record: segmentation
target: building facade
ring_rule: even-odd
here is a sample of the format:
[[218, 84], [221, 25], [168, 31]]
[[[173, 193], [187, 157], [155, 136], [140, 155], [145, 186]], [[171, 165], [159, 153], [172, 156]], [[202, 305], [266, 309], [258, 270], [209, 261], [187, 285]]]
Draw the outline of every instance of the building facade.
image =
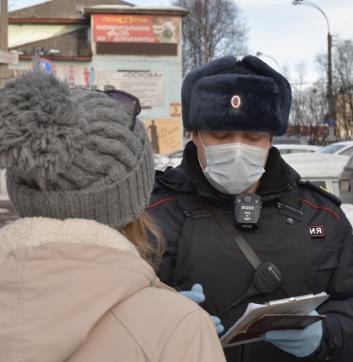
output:
[[179, 7], [138, 7], [123, 1], [111, 0], [53, 0], [41, 4], [9, 13], [9, 48], [20, 55], [19, 64], [11, 66], [13, 76], [32, 69], [38, 61], [41, 68], [67, 82], [70, 87], [80, 87], [90, 89], [120, 89], [139, 97], [142, 108], [140, 118], [145, 122], [155, 153], [167, 154], [182, 148], [182, 130], [180, 92], [182, 79], [181, 32], [182, 17], [186, 15], [186, 11]]
[[8, 62], [1, 58], [7, 53], [8, 47], [8, 41], [7, 24], [8, 20], [7, 5], [7, 0], [0, 0], [0, 86], [7, 80], [9, 76], [8, 67]]
[[337, 131], [339, 139], [353, 139], [353, 89], [349, 89], [340, 92], [336, 97], [336, 109]]

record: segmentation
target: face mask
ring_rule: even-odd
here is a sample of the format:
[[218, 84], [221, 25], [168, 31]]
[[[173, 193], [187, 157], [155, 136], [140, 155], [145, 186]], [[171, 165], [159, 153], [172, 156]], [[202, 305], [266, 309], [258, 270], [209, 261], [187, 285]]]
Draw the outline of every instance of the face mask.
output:
[[267, 157], [268, 151], [268, 147], [265, 148], [239, 143], [224, 144], [211, 146], [205, 146], [199, 134], [201, 144], [205, 149], [207, 165], [203, 172], [206, 178], [213, 187], [222, 193], [236, 195], [247, 190], [259, 180], [265, 171], [264, 167]]

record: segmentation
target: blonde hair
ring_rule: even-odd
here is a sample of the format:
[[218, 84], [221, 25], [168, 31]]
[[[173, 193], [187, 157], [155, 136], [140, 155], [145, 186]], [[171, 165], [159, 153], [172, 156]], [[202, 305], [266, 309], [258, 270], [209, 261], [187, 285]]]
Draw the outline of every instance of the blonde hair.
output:
[[[162, 261], [163, 254], [165, 249], [165, 243], [162, 235], [160, 231], [153, 221], [150, 215], [145, 212], [143, 212], [137, 219], [136, 221], [126, 226], [120, 230], [123, 235], [133, 243], [139, 252], [142, 258], [143, 258], [152, 266], [156, 269]], [[155, 244], [150, 242], [151, 238], [155, 240]]]

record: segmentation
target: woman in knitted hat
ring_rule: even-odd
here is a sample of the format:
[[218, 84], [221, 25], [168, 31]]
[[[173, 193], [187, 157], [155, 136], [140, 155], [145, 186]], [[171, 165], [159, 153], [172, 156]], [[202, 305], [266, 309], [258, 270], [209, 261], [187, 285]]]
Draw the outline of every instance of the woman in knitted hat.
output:
[[153, 159], [143, 124], [137, 120], [134, 107], [104, 93], [71, 89], [51, 76], [38, 73], [28, 73], [0, 90], [0, 166], [7, 169], [7, 185], [10, 198], [20, 219], [0, 230], [0, 361], [56, 362], [65, 361], [76, 362], [203, 361], [224, 361], [224, 356], [210, 318], [196, 304], [179, 295], [159, 281], [150, 265], [144, 260], [156, 260], [159, 252], [147, 244], [147, 233], [157, 233], [142, 213], [149, 200], [154, 178]]

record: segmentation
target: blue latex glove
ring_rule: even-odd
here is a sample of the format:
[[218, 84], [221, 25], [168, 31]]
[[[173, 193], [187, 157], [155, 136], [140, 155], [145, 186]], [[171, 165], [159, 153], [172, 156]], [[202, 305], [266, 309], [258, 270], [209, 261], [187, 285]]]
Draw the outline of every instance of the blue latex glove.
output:
[[210, 316], [215, 326], [217, 334], [219, 335], [224, 332], [224, 327], [221, 323], [221, 321], [219, 317], [214, 316]]
[[[203, 288], [201, 284], [194, 284], [191, 289], [190, 291], [181, 291], [178, 293], [190, 299], [198, 304], [199, 304], [205, 301], [205, 296], [203, 292]], [[215, 316], [211, 316], [211, 320], [212, 320], [215, 326], [217, 333], [217, 334], [221, 334], [224, 330], [224, 326], [221, 324], [221, 320], [217, 317]]]
[[201, 284], [194, 284], [191, 289], [190, 291], [181, 291], [178, 293], [190, 299], [198, 304], [199, 304], [205, 301], [205, 296], [203, 292], [203, 288]]
[[[266, 341], [271, 343], [282, 350], [291, 354], [299, 358], [307, 357], [308, 356], [317, 350], [321, 342], [323, 331], [322, 323], [323, 322], [319, 321], [303, 329], [299, 330], [276, 330], [267, 332], [261, 337]], [[315, 310], [309, 314], [312, 315], [319, 315]]]

